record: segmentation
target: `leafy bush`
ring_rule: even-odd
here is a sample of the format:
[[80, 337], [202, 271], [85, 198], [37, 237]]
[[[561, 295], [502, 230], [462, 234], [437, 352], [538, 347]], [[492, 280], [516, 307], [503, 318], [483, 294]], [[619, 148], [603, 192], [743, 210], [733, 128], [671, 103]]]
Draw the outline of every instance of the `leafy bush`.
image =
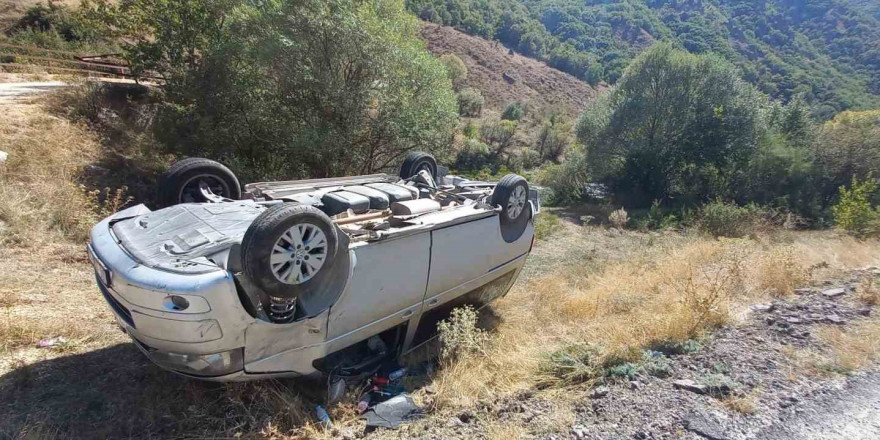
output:
[[458, 93], [458, 103], [459, 115], [467, 117], [480, 117], [484, 103], [484, 99], [481, 92], [479, 90], [471, 88], [465, 88]]
[[511, 102], [505, 109], [502, 113], [501, 118], [505, 120], [509, 120], [516, 121], [520, 120], [524, 115], [525, 111], [521, 103], [517, 102]]
[[629, 220], [627, 211], [623, 208], [619, 208], [611, 213], [609, 216], [609, 221], [614, 228], [621, 229], [625, 229], [627, 224]]
[[548, 212], [543, 212], [535, 218], [535, 235], [538, 240], [543, 240], [551, 236], [562, 228], [561, 221], [555, 214]]
[[837, 226], [849, 233], [860, 237], [876, 235], [880, 235], [880, 208], [872, 208], [870, 198], [877, 192], [878, 184], [870, 174], [865, 180], [860, 181], [853, 175], [849, 190], [842, 185], [839, 189], [839, 201], [831, 208]]
[[482, 141], [495, 149], [495, 154], [501, 156], [510, 145], [511, 145], [518, 126], [517, 121], [501, 120], [485, 121], [481, 127], [480, 136]]
[[218, 158], [234, 166], [244, 180], [313, 177], [368, 173], [394, 167], [408, 150], [419, 148], [435, 154], [441, 162], [451, 154], [451, 139], [457, 120], [454, 95], [445, 65], [429, 53], [418, 36], [419, 22], [397, 2], [360, 2], [349, 0], [290, 2], [249, 2], [241, 0], [148, 1], [125, 0], [115, 3], [104, 2], [107, 20], [127, 43], [126, 56], [136, 71], [151, 71], [166, 78], [166, 101], [156, 116], [155, 133], [171, 153]]
[[469, 171], [479, 170], [492, 164], [492, 156], [489, 146], [476, 139], [467, 138], [458, 153], [452, 168], [456, 170]]
[[446, 360], [450, 360], [473, 353], [484, 351], [484, 346], [488, 339], [488, 335], [481, 329], [477, 327], [478, 313], [472, 306], [468, 305], [453, 309], [449, 319], [442, 321], [438, 324], [439, 340], [442, 346], [441, 357]]
[[468, 75], [468, 69], [462, 60], [454, 54], [445, 54], [439, 57], [440, 59], [446, 66], [450, 80], [452, 81], [453, 87], [456, 90], [460, 89], [466, 82]]
[[570, 121], [553, 114], [552, 116], [543, 122], [539, 131], [537, 139], [537, 149], [542, 158], [556, 162], [558, 162], [565, 153], [572, 140], [572, 126]]
[[700, 208], [697, 214], [697, 226], [702, 230], [716, 237], [721, 236], [733, 238], [743, 237], [754, 232], [759, 220], [754, 210], [718, 199], [705, 205]]

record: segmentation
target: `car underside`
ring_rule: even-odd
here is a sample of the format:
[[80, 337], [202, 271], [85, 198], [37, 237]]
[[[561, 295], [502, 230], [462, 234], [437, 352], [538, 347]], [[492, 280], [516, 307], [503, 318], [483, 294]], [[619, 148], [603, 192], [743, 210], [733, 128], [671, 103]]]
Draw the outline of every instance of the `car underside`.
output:
[[506, 293], [516, 278], [532, 245], [534, 215], [540, 211], [536, 195], [521, 176], [509, 175], [496, 184], [446, 175], [428, 154], [414, 153], [403, 162], [400, 176], [384, 174], [336, 178], [247, 184], [242, 192], [229, 169], [206, 159], [187, 159], [171, 167], [162, 180], [165, 208], [153, 211], [141, 204], [122, 211], [95, 225], [89, 247], [98, 285], [122, 327], [155, 363], [182, 374], [220, 381], [315, 374], [331, 370], [356, 372], [372, 360], [398, 355], [430, 339], [438, 323], [453, 307], [468, 303], [479, 307]]

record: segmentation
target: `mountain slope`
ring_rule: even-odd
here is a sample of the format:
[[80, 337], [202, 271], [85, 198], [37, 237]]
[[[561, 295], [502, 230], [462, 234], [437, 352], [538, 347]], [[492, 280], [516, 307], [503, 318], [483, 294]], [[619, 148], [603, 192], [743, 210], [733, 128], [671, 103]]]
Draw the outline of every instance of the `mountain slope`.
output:
[[466, 34], [449, 27], [425, 23], [420, 34], [426, 42], [430, 51], [437, 55], [452, 53], [462, 59], [468, 69], [468, 76], [466, 86], [481, 90], [485, 99], [485, 108], [500, 113], [507, 104], [516, 101], [526, 104], [538, 112], [549, 113], [560, 113], [570, 117], [576, 117], [596, 94], [597, 90], [571, 75], [550, 67], [545, 63], [517, 54], [509, 54], [508, 50], [499, 44]]
[[860, 2], [852, 0], [544, 0], [408, 0], [407, 5], [423, 19], [448, 24], [472, 34], [494, 39], [515, 50], [594, 83], [601, 81], [615, 82], [631, 59], [655, 40], [671, 41], [695, 53], [714, 52], [739, 66], [745, 78], [771, 96], [785, 100], [800, 94], [816, 107], [818, 117], [828, 117], [838, 110], [880, 107], [880, 22], [876, 16], [878, 1]]

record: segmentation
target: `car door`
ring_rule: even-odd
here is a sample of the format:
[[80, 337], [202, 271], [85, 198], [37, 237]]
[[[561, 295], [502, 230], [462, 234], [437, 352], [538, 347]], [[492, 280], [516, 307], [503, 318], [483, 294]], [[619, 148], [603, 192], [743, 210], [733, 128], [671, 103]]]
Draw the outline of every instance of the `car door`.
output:
[[342, 296], [331, 308], [328, 326], [330, 339], [343, 337], [355, 342], [363, 336], [369, 336], [407, 321], [417, 313], [424, 298], [428, 276], [431, 238], [430, 232], [426, 231], [411, 235], [352, 246], [353, 260], [352, 276]]

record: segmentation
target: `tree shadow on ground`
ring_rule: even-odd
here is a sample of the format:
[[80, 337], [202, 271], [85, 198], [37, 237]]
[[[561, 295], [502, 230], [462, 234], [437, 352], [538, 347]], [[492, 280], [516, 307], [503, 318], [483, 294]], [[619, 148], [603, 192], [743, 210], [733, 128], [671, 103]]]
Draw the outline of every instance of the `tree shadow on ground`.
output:
[[287, 431], [301, 426], [313, 403], [304, 393], [316, 385], [297, 380], [270, 380], [255, 382], [222, 384], [189, 379], [161, 369], [153, 364], [130, 342], [80, 354], [65, 356], [24, 366], [0, 377], [0, 438], [43, 437], [81, 438], [158, 437], [162, 438], [187, 437], [231, 437], [237, 432], [259, 432], [272, 425]]

